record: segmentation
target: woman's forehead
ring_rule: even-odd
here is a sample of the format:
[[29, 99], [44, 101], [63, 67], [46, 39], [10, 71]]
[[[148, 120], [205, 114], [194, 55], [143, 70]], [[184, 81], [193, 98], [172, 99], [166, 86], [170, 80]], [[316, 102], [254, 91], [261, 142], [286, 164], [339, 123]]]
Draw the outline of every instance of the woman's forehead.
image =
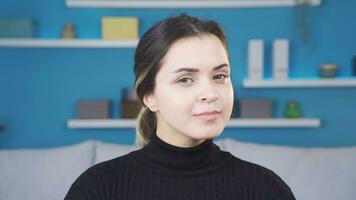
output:
[[[171, 72], [174, 74], [185, 72], [199, 72], [200, 70], [198, 66], [198, 68], [196, 67], [181, 67], [183, 68], [178, 68], [178, 69]], [[229, 68], [229, 65], [227, 63], [224, 63], [220, 64], [216, 66], [211, 68], [212, 71], [217, 71], [217, 70]]]
[[205, 36], [193, 37], [185, 38], [176, 42], [171, 46], [166, 55], [162, 61], [162, 67], [165, 68], [165, 71], [174, 72], [183, 68], [192, 68], [204, 70], [211, 69], [209, 70], [214, 70], [214, 68], [223, 64], [229, 65], [226, 51], [220, 40], [214, 35]]

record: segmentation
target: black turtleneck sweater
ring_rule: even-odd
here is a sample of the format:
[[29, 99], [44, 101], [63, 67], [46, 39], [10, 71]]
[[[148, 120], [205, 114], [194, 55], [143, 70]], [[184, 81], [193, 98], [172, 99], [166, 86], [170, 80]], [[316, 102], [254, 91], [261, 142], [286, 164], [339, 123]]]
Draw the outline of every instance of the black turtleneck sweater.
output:
[[272, 171], [261, 166], [240, 159], [227, 152], [223, 151], [210, 139], [196, 146], [187, 148], [178, 147], [168, 144], [154, 134], [151, 138], [151, 142], [144, 147], [138, 150], [117, 158], [95, 165], [87, 170], [74, 182], [64, 200], [184, 200], [277, 200], [295, 200], [290, 188]]

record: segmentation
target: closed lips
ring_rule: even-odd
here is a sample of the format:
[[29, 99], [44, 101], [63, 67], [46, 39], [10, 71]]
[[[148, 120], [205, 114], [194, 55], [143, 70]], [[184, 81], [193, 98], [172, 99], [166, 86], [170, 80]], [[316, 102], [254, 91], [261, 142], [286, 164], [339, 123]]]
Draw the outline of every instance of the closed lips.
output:
[[195, 115], [195, 116], [206, 115], [210, 115], [219, 114], [222, 112], [216, 111], [205, 111], [207, 112], [203, 112]]

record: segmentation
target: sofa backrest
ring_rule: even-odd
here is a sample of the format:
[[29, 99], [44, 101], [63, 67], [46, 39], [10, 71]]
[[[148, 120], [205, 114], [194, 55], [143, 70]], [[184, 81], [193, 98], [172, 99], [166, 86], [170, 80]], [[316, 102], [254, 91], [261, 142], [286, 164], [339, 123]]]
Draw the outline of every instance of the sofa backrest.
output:
[[243, 142], [228, 138], [222, 141], [225, 150], [242, 159], [248, 161], [261, 165], [270, 169], [280, 176], [291, 188], [297, 199], [306, 200], [314, 200], [318, 199], [327, 200], [332, 200], [339, 199], [348, 200], [355, 199], [356, 195], [356, 147], [319, 148], [309, 148], [268, 145]]
[[[313, 200], [317, 199], [330, 200], [339, 199], [346, 200], [353, 199], [356, 195], [356, 174], [354, 171], [356, 168], [356, 147], [322, 148], [307, 148], [260, 144], [246, 142], [242, 142], [229, 138], [213, 140], [222, 150], [227, 151], [235, 156], [247, 161], [255, 163], [270, 169], [280, 176], [291, 188], [297, 199], [308, 200]], [[95, 164], [124, 155], [140, 148], [134, 145], [114, 144], [97, 141], [88, 141], [77, 144], [58, 148], [42, 149], [0, 150], [0, 199], [9, 200], [20, 200], [24, 199], [33, 200], [62, 200], [75, 179], [88, 168]]]
[[57, 148], [43, 149], [0, 150], [0, 200], [63, 200], [71, 185], [80, 174], [93, 164], [93, 158], [95, 142], [93, 141], [87, 141], [79, 144]]

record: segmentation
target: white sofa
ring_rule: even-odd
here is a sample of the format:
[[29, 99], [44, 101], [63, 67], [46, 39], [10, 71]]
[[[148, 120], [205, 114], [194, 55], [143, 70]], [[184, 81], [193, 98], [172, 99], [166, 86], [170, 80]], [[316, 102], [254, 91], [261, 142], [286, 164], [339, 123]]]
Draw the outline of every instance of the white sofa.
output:
[[[290, 187], [298, 200], [351, 200], [356, 199], [356, 147], [330, 148], [301, 148], [271, 145], [266, 145], [242, 142], [230, 138], [220, 139], [215, 141], [223, 150], [228, 151], [238, 157], [264, 166], [272, 170], [280, 176]], [[126, 154], [139, 148], [133, 145], [110, 144], [98, 141], [87, 141], [79, 144], [57, 148], [41, 149], [0, 150], [0, 200], [62, 200], [67, 192], [72, 182], [85, 170], [94, 164], [119, 156]]]

